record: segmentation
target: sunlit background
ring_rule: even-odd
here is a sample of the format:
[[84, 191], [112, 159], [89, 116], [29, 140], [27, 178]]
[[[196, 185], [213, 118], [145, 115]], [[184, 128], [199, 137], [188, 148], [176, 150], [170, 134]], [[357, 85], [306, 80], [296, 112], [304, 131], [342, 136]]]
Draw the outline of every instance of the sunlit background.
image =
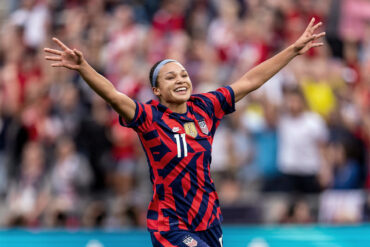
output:
[[304, 30], [312, 16], [324, 23], [320, 31], [326, 31], [325, 46], [295, 59], [265, 85], [237, 104], [237, 111], [225, 119], [220, 126], [213, 143], [212, 170], [224, 218], [224, 246], [263, 247], [316, 246], [335, 247], [369, 246], [370, 218], [370, 57], [370, 0], [94, 0], [0, 0], [0, 229], [0, 246], [48, 246], [91, 247], [150, 246], [149, 234], [145, 232], [147, 207], [152, 193], [146, 159], [135, 131], [119, 126], [117, 114], [83, 82], [77, 73], [63, 68], [51, 68], [49, 62], [44, 61], [43, 47], [55, 47], [50, 38], [57, 37], [71, 47], [80, 49], [90, 64], [111, 81], [118, 90], [141, 102], [153, 99], [148, 77], [150, 66], [164, 58], [173, 58], [181, 62], [190, 74], [195, 92], [206, 92], [231, 83], [253, 67], [294, 42]]

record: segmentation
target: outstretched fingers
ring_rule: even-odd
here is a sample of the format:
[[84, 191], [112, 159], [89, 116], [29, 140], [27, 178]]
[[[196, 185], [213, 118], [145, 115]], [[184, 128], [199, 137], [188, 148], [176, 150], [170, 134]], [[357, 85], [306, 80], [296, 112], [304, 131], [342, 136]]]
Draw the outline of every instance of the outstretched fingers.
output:
[[322, 33], [315, 34], [315, 31], [322, 25], [322, 21], [314, 25], [315, 19], [316, 18], [312, 18], [305, 31], [301, 36], [296, 42], [294, 45], [295, 49], [300, 55], [305, 53], [308, 50], [313, 47], [323, 46], [324, 44], [321, 42], [313, 42], [316, 40], [325, 36], [325, 32], [320, 32]]
[[321, 32], [321, 33], [313, 35], [310, 37], [310, 40], [315, 40], [320, 38], [326, 35], [326, 33], [325, 32]]
[[316, 39], [317, 39], [325, 36], [326, 34], [326, 32], [322, 32], [320, 33], [314, 36], [316, 36], [315, 40]]
[[53, 67], [64, 67], [69, 69], [74, 70], [78, 69], [78, 66], [69, 64], [66, 64], [62, 62], [57, 62], [59, 63], [54, 63], [50, 65]]
[[321, 25], [322, 27], [322, 22], [320, 22], [314, 25], [315, 19], [316, 18], [312, 18], [310, 22], [305, 31], [305, 32], [310, 34], [312, 35], [316, 29], [318, 29]]
[[322, 22], [317, 23], [315, 26], [314, 26], [311, 28], [312, 32], [313, 32], [322, 25]]
[[326, 35], [326, 33], [324, 32], [320, 32], [322, 33], [312, 35], [306, 38], [305, 43], [307, 43], [320, 38]]
[[310, 22], [306, 28], [305, 32], [306, 31], [310, 31], [315, 21], [315, 18], [312, 18]]
[[319, 43], [312, 43], [311, 47], [319, 47], [324, 45], [325, 44], [321, 42]]
[[[51, 54], [58, 55], [56, 56], [45, 56], [45, 59], [51, 61], [62, 61], [62, 57], [61, 56], [63, 52], [61, 51], [49, 48], [44, 48], [44, 51]], [[53, 66], [53, 64], [51, 65], [54, 67], [59, 67], [57, 66]]]
[[44, 48], [44, 50], [45, 52], [57, 55], [62, 55], [63, 52], [61, 51], [49, 48]]
[[59, 62], [61, 63], [54, 63], [50, 65], [53, 67], [64, 67], [63, 63]]
[[54, 37], [51, 39], [56, 43], [64, 50], [69, 50], [69, 48], [62, 42], [58, 39]]
[[62, 61], [62, 58], [59, 56], [45, 56], [45, 59], [51, 61]]

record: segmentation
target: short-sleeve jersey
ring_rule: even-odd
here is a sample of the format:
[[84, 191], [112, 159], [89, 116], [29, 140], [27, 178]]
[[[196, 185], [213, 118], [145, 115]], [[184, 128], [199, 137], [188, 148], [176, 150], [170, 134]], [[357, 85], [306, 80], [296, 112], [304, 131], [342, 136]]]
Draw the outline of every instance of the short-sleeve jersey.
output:
[[132, 128], [137, 132], [148, 160], [151, 181], [153, 185], [153, 196], [149, 206], [147, 217], [147, 226], [150, 231], [164, 231], [177, 230], [202, 231], [221, 223], [222, 219], [218, 198], [210, 173], [212, 143], [215, 132], [223, 116], [235, 110], [235, 102], [233, 89], [229, 86], [220, 88], [212, 92], [192, 95], [187, 103], [187, 112], [183, 114], [175, 113], [157, 101], [152, 100], [144, 104], [136, 102], [136, 112], [132, 121], [126, 122], [120, 117], [121, 125]]

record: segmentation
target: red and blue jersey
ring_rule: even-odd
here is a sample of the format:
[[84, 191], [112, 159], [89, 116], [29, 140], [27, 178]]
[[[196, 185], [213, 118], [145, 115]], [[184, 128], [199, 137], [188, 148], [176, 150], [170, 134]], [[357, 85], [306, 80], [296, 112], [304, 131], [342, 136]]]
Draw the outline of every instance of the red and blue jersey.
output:
[[227, 86], [212, 92], [192, 95], [187, 103], [187, 112], [183, 114], [175, 113], [154, 99], [145, 104], [136, 102], [136, 112], [132, 121], [126, 122], [120, 117], [120, 122], [123, 126], [132, 128], [137, 132], [148, 160], [151, 181], [153, 185], [153, 197], [150, 203], [147, 216], [147, 226], [150, 231], [167, 231], [176, 230], [203, 231], [220, 223], [222, 219], [218, 198], [210, 173], [212, 143], [215, 132], [223, 116], [236, 110], [233, 88]]

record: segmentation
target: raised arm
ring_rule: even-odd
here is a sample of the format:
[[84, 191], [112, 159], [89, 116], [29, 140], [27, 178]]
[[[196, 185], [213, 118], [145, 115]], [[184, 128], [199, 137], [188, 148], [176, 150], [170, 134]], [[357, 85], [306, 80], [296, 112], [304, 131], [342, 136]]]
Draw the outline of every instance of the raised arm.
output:
[[257, 89], [261, 86], [269, 79], [279, 71], [286, 65], [295, 57], [298, 55], [304, 54], [306, 51], [313, 47], [318, 47], [323, 45], [323, 43], [315, 43], [314, 41], [321, 37], [322, 37], [326, 34], [323, 32], [318, 34], [314, 34], [315, 30], [323, 24], [321, 22], [315, 25], [314, 24], [315, 19], [312, 18], [304, 33], [300, 36], [296, 42], [285, 49], [276, 55], [253, 68], [245, 74], [238, 80], [231, 84], [232, 89], [234, 90], [235, 96], [235, 101], [238, 101], [248, 94], [248, 93]]
[[44, 57], [48, 60], [56, 62], [50, 65], [53, 67], [64, 67], [72, 70], [76, 70], [93, 90], [104, 99], [107, 103], [111, 105], [114, 110], [119, 114], [127, 121], [131, 121], [134, 117], [136, 106], [135, 102], [130, 98], [124, 94], [117, 91], [111, 83], [103, 76], [94, 70], [88, 63], [84, 58], [82, 52], [75, 49], [69, 49], [66, 45], [56, 38], [52, 38], [62, 50], [58, 50], [49, 48], [44, 48], [44, 51], [50, 55]]

